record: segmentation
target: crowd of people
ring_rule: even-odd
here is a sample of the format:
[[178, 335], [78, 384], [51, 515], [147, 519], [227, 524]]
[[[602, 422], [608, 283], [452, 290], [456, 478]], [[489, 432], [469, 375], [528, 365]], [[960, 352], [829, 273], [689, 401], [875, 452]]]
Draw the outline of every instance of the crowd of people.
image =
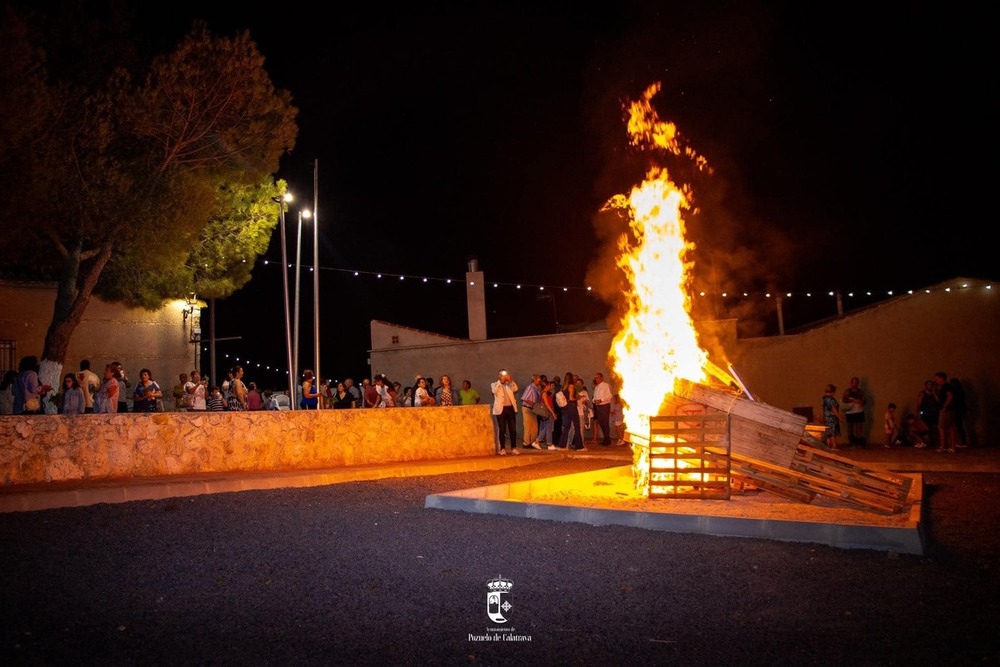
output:
[[39, 362], [36, 356], [21, 357], [17, 371], [8, 371], [0, 384], [0, 414], [45, 414], [51, 412], [62, 414], [113, 413], [129, 411], [129, 400], [134, 412], [153, 412], [162, 410], [163, 393], [149, 369], [141, 368], [137, 382], [130, 381], [121, 362], [115, 361], [105, 364], [102, 378], [93, 371], [89, 360], [81, 360], [78, 371], [64, 374], [59, 388], [42, 383], [39, 377]]
[[[965, 424], [966, 400], [964, 389], [960, 381], [940, 370], [920, 388], [912, 409], [901, 421], [897, 419], [897, 404], [890, 401], [882, 418], [882, 447], [911, 446], [915, 448], [932, 448], [939, 452], [953, 453], [968, 446]], [[862, 388], [858, 377], [851, 377], [849, 386], [838, 401], [836, 385], [826, 385], [821, 401], [824, 423], [826, 427], [823, 437], [825, 444], [831, 449], [841, 449], [839, 438], [846, 429], [848, 436], [847, 447], [868, 447], [868, 442], [865, 436], [867, 396]], [[846, 424], [845, 428], [840, 427], [842, 422]]]
[[519, 399], [523, 425], [520, 449], [532, 449], [585, 451], [588, 435], [591, 446], [597, 445], [599, 433], [601, 446], [624, 445], [623, 409], [618, 394], [613, 392], [601, 373], [594, 374], [593, 399], [580, 376], [568, 371], [561, 379], [557, 374], [550, 380], [545, 374], [534, 374], [523, 392], [506, 369], [500, 369], [496, 381], [490, 384], [493, 397], [493, 413], [497, 428], [496, 454], [502, 456], [519, 454], [516, 419]]
[[[65, 374], [58, 389], [40, 382], [37, 356], [22, 357], [17, 371], [8, 371], [0, 383], [0, 414], [67, 414], [178, 411], [288, 410], [294, 400], [300, 410], [406, 408], [480, 404], [484, 400], [467, 378], [456, 388], [448, 374], [437, 377], [418, 375], [405, 386], [381, 373], [358, 384], [350, 376], [341, 381], [320, 381], [311, 370], [304, 370], [294, 398], [286, 391], [261, 390], [254, 381], [245, 382], [243, 367], [234, 366], [220, 384], [213, 384], [196, 369], [182, 374], [168, 396], [147, 368], [141, 369], [133, 383], [119, 360], [105, 364], [102, 377], [92, 370], [90, 360], [81, 360], [78, 371]], [[533, 374], [523, 390], [504, 368], [491, 385], [492, 411], [498, 432], [496, 455], [520, 454], [519, 449], [586, 451], [586, 445], [624, 445], [624, 427], [621, 401], [601, 372], [595, 373], [590, 390], [577, 373], [558, 375]], [[882, 447], [909, 446], [953, 453], [968, 446], [965, 424], [966, 399], [961, 382], [943, 371], [935, 373], [918, 392], [912, 409], [899, 421], [895, 402], [889, 403], [882, 419]], [[867, 447], [866, 428], [868, 397], [855, 375], [839, 398], [835, 384], [826, 385], [821, 401], [825, 431], [822, 439], [830, 449], [841, 449], [840, 436], [847, 433], [847, 447]], [[523, 425], [518, 439], [517, 414]]]
[[[341, 381], [319, 381], [312, 370], [304, 370], [294, 400], [287, 391], [260, 390], [256, 382], [244, 380], [245, 370], [239, 365], [231, 369], [221, 383], [213, 384], [196, 369], [182, 373], [168, 394], [147, 368], [140, 369], [138, 379], [132, 382], [120, 361], [106, 363], [102, 378], [93, 371], [89, 360], [81, 360], [78, 371], [64, 374], [62, 385], [56, 389], [40, 382], [37, 357], [23, 357], [18, 370], [6, 373], [0, 386], [0, 414], [43, 414], [50, 411], [65, 414], [184, 411], [288, 410], [295, 399], [299, 409], [365, 409], [476, 405], [484, 399], [467, 378], [456, 387], [447, 373], [436, 378], [417, 374], [411, 385], [391, 380], [384, 374], [362, 379], [359, 386], [350, 376]], [[549, 378], [543, 374], [534, 374], [523, 392], [505, 369], [491, 386], [493, 412], [499, 435], [497, 455], [518, 454], [520, 449], [586, 450], [586, 445], [624, 445], [623, 409], [620, 400], [601, 373], [595, 373], [593, 385], [589, 390], [579, 375], [569, 372]], [[517, 412], [522, 416], [522, 437], [517, 436]]]

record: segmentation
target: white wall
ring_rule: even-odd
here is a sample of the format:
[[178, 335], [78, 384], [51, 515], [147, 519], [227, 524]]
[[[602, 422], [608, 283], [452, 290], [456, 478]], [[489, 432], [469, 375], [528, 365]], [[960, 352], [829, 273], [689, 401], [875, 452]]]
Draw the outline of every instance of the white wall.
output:
[[[141, 368], [149, 368], [153, 377], [169, 395], [181, 372], [189, 373], [196, 365], [197, 345], [190, 342], [192, 320], [184, 319], [183, 302], [171, 303], [156, 311], [126, 308], [118, 304], [109, 304], [95, 297], [91, 299], [78, 326], [73, 333], [68, 348], [63, 373], [79, 370], [79, 360], [90, 359], [92, 371], [102, 377], [104, 365], [117, 360], [123, 363], [130, 380], [137, 380]], [[0, 340], [16, 341], [15, 365], [22, 356], [35, 355], [41, 360], [45, 335], [53, 314], [56, 291], [54, 284], [25, 283], [0, 280]], [[195, 326], [200, 311], [195, 309]]]

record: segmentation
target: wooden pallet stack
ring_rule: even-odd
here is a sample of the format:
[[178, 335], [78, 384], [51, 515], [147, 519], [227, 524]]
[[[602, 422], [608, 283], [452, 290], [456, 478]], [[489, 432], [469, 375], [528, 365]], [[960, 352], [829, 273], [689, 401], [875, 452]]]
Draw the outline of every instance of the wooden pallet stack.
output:
[[728, 415], [722, 413], [692, 415], [687, 414], [651, 417], [648, 445], [648, 498], [715, 499], [729, 499], [731, 491], [730, 436]]
[[[732, 482], [756, 487], [783, 497], [806, 503], [812, 502], [819, 496], [862, 509], [883, 514], [893, 514], [905, 511], [913, 481], [911, 476], [866, 470], [853, 461], [828, 451], [823, 443], [807, 430], [805, 417], [748, 398], [728, 388], [724, 389], [679, 380], [663, 411], [685, 416], [721, 414], [728, 415], [730, 435], [728, 454]], [[715, 445], [708, 444], [707, 449], [711, 454]], [[716, 455], [724, 450], [717, 448]]]

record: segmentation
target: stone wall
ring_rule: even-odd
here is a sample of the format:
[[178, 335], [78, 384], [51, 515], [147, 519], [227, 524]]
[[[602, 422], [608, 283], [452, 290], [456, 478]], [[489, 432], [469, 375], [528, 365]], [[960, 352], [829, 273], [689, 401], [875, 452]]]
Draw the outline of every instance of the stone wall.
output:
[[494, 453], [494, 428], [489, 404], [473, 406], [396, 409], [125, 414], [93, 414], [73, 416], [0, 416], [0, 471], [4, 485], [87, 479], [107, 479], [234, 471], [286, 471], [479, 456]]

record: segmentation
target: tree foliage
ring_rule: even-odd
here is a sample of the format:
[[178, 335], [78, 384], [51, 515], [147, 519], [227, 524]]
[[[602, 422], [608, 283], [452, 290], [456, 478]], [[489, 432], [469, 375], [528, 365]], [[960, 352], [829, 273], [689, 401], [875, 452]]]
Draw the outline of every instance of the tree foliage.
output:
[[[62, 362], [69, 339], [92, 294], [133, 306], [158, 307], [164, 299], [197, 292], [217, 299], [246, 284], [255, 256], [264, 251], [276, 218], [272, 196], [278, 191], [274, 179], [281, 155], [295, 145], [297, 111], [288, 92], [275, 90], [264, 67], [264, 60], [248, 32], [221, 38], [197, 24], [173, 51], [146, 59], [126, 47], [117, 61], [113, 50], [129, 42], [117, 22], [34, 21], [6, 7], [0, 32], [0, 98], [19, 101], [0, 110], [0, 186], [17, 196], [0, 213], [6, 231], [0, 241], [4, 265], [51, 275], [58, 280], [57, 302], [42, 357]], [[66, 45], [79, 45], [80, 56], [74, 60]], [[85, 51], [93, 67], [79, 66]], [[84, 37], [69, 32], [84, 28], [91, 32]]]

